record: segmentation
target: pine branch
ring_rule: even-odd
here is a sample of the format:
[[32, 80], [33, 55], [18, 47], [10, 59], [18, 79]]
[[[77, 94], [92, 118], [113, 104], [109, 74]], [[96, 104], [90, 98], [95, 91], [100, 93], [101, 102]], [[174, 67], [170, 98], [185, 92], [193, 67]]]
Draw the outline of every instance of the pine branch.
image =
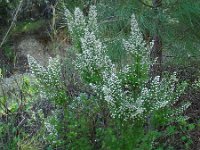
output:
[[155, 8], [151, 5], [147, 4], [144, 2], [142, 1], [144, 0], [139, 0], [139, 2], [143, 4], [143, 5], [151, 8]]

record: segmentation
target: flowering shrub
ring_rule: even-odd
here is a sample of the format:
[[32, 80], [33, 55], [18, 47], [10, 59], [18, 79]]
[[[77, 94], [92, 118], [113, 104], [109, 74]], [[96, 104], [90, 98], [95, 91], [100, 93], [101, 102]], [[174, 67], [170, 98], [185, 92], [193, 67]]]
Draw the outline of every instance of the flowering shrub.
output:
[[[69, 131], [66, 139], [70, 140], [65, 144], [74, 145], [70, 142], [78, 140], [82, 141], [79, 146], [85, 143], [84, 146], [88, 145], [88, 134], [90, 135], [90, 139], [95, 148], [102, 144], [102, 149], [106, 144], [105, 138], [97, 133], [97, 128], [107, 134], [114, 134], [115, 138], [123, 142], [118, 144], [116, 139], [115, 144], [122, 148], [126, 143], [123, 138], [127, 138], [129, 141], [128, 149], [135, 147], [139, 148], [138, 144], [145, 137], [151, 146], [154, 140], [157, 135], [153, 136], [151, 131], [144, 132], [146, 123], [148, 127], [153, 126], [152, 130], [160, 125], [164, 125], [171, 122], [176, 121], [181, 118], [181, 113], [190, 105], [186, 103], [182, 104], [174, 110], [174, 104], [176, 104], [180, 96], [184, 91], [187, 84], [178, 82], [175, 74], [161, 79], [157, 76], [151, 80], [149, 76], [149, 70], [151, 63], [149, 54], [150, 50], [145, 44], [134, 14], [132, 15], [131, 22], [131, 35], [127, 40], [123, 40], [124, 51], [126, 52], [126, 59], [121, 67], [113, 63], [107, 53], [107, 46], [98, 37], [98, 29], [97, 14], [95, 6], [91, 6], [89, 13], [88, 18], [84, 17], [82, 11], [78, 8], [76, 8], [73, 16], [69, 10], [65, 8], [65, 17], [67, 21], [69, 31], [72, 37], [73, 47], [77, 55], [73, 63], [79, 74], [81, 79], [89, 90], [89, 92], [83, 88], [79, 95], [74, 96], [67, 106], [61, 108], [66, 112], [64, 118], [67, 119], [68, 124], [66, 132]], [[68, 95], [63, 93], [63, 82], [61, 78], [61, 68], [58, 58], [50, 59], [49, 64], [46, 68], [40, 65], [30, 56], [28, 56], [29, 63], [32, 73], [38, 80], [40, 86], [40, 90], [51, 99], [62, 100], [67, 101]], [[107, 132], [109, 120], [111, 123], [116, 123], [116, 127], [111, 132]], [[77, 119], [81, 123], [77, 128]], [[112, 140], [109, 144], [113, 144]], [[117, 131], [118, 128], [122, 130]], [[56, 136], [60, 137], [58, 133]], [[74, 125], [72, 128], [70, 125]]]
[[[132, 15], [131, 24], [131, 35], [128, 40], [123, 41], [124, 45], [124, 49], [127, 54], [127, 58], [126, 63], [122, 68], [118, 69], [115, 64], [112, 63], [109, 57], [106, 53], [106, 47], [95, 35], [96, 30], [93, 32], [89, 22], [85, 23], [80, 22], [80, 28], [84, 24], [85, 28], [81, 31], [85, 31], [84, 35], [80, 38], [81, 44], [81, 48], [82, 52], [77, 55], [76, 66], [80, 71], [84, 80], [88, 82], [94, 88], [98, 88], [98, 92], [97, 95], [105, 100], [106, 100], [112, 111], [112, 116], [115, 117], [117, 116], [126, 120], [131, 118], [134, 119], [138, 117], [143, 118], [153, 112], [166, 107], [171, 107], [178, 99], [181, 93], [183, 93], [186, 84], [176, 85], [179, 86], [175, 89], [176, 84], [177, 80], [175, 75], [171, 76], [168, 80], [164, 78], [160, 83], [158, 76], [148, 84], [149, 80], [150, 80], [148, 76], [149, 72], [149, 67], [151, 63], [149, 56], [150, 49], [148, 49], [143, 40], [143, 38], [134, 15]], [[73, 28], [71, 27], [74, 23], [69, 23], [69, 29], [73, 34]], [[97, 17], [95, 12], [91, 20], [96, 20], [92, 22], [97, 24], [96, 19], [93, 19], [93, 17]], [[94, 12], [94, 6], [92, 6], [90, 11]], [[76, 20], [76, 16], [70, 20]], [[96, 27], [99, 25], [92, 25]], [[77, 27], [76, 21], [75, 22], [75, 23]], [[68, 14], [68, 18], [70, 18]]]

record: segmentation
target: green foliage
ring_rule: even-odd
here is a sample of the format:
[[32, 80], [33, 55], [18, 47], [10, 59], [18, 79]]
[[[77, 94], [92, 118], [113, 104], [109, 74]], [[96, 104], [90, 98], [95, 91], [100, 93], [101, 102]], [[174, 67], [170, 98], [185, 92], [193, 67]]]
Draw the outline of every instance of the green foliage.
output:
[[[137, 150], [145, 149], [149, 150], [154, 149], [176, 149], [180, 144], [182, 149], [189, 149], [192, 142], [188, 132], [196, 129], [196, 125], [187, 123], [187, 117], [182, 116], [183, 111], [187, 109], [190, 104], [185, 102], [179, 103], [180, 98], [187, 86], [187, 83], [178, 81], [175, 73], [172, 75], [165, 75], [161, 78], [158, 76], [153, 79], [149, 78], [149, 69], [153, 62], [150, 61], [149, 54], [150, 45], [146, 44], [143, 40], [143, 35], [140, 31], [139, 26], [144, 32], [143, 22], [137, 23], [135, 15], [130, 19], [128, 14], [132, 14], [132, 8], [131, 4], [128, 0], [126, 5], [121, 1], [102, 1], [101, 5], [91, 6], [87, 16], [78, 8], [72, 13], [64, 7], [64, 15], [72, 41], [72, 48], [66, 51], [68, 58], [57, 57], [49, 59], [49, 63], [46, 67], [41, 65], [29, 54], [28, 59], [32, 78], [24, 77], [17, 90], [12, 91], [8, 94], [0, 94], [1, 117], [0, 138], [8, 144], [1, 149], [66, 149], [81, 149], [85, 150], [96, 149], [106, 149], [110, 150], [114, 149]], [[32, 24], [24, 24], [15, 30], [22, 32], [32, 31], [40, 27], [40, 21]], [[117, 23], [111, 19], [111, 23], [100, 25], [105, 16], [110, 16], [112, 13], [122, 19]], [[87, 3], [84, 1], [67, 1], [67, 6], [76, 5], [76, 2], [80, 5]], [[98, 20], [96, 10], [104, 10]], [[113, 4], [114, 6], [110, 12], [108, 8]], [[47, 102], [41, 105], [45, 108], [40, 108], [40, 102]], [[124, 7], [122, 13], [120, 10], [122, 3]], [[135, 8], [136, 14], [142, 13]], [[49, 109], [48, 114], [44, 111]], [[22, 121], [24, 116], [25, 122]], [[173, 143], [174, 139], [177, 143]], [[146, 16], [148, 11], [145, 11]]]
[[35, 31], [39, 31], [37, 30], [42, 28], [41, 27], [45, 24], [45, 21], [43, 20], [39, 20], [35, 21], [26, 21], [19, 23], [17, 23], [17, 24], [14, 28], [12, 32], [12, 34], [16, 35], [14, 34], [27, 33], [31, 33]]
[[[151, 80], [148, 75], [150, 63], [148, 49], [144, 43], [134, 15], [131, 20], [131, 36], [122, 42], [125, 54], [127, 59], [121, 63], [121, 66], [114, 64], [108, 56], [107, 46], [98, 39], [99, 34], [95, 7], [91, 6], [89, 13], [89, 18], [85, 18], [80, 9], [76, 8], [73, 16], [65, 7], [65, 16], [67, 20], [69, 30], [72, 36], [73, 45], [73, 49], [76, 54], [74, 62], [69, 62], [71, 67], [77, 69], [77, 73], [79, 73], [73, 82], [68, 78], [62, 78], [67, 76], [62, 70], [63, 65], [60, 65], [61, 59], [57, 58], [51, 58], [47, 67], [43, 67], [30, 56], [28, 58], [32, 73], [36, 77], [39, 89], [39, 93], [53, 102], [56, 108], [52, 115], [45, 119], [43, 123], [47, 131], [43, 139], [51, 150], [56, 147], [68, 149], [75, 149], [79, 148], [84, 149], [153, 149], [155, 141], [163, 136], [159, 130], [160, 126], [165, 126], [172, 123], [177, 123], [181, 119], [186, 120], [181, 114], [190, 105], [186, 103], [181, 104], [174, 109], [174, 105], [186, 87], [186, 83], [179, 84], [176, 75], [161, 78], [157, 77]], [[166, 130], [173, 133], [173, 130], [167, 128]], [[73, 85], [72, 87], [66, 86], [66, 83]], [[78, 85], [73, 83], [79, 82]], [[82, 86], [75, 87], [82, 84]], [[79, 90], [76, 92], [77, 87]]]
[[[190, 149], [190, 147], [193, 142], [191, 139], [191, 137], [190, 132], [197, 129], [195, 124], [191, 123], [187, 123], [189, 122], [182, 120], [175, 124], [171, 124], [171, 125], [166, 127], [165, 130], [161, 131], [160, 133], [162, 136], [161, 135], [159, 139], [158, 137], [158, 141], [154, 143], [157, 143], [155, 147], [158, 149], [164, 149], [169, 148], [174, 150], [175, 149]], [[168, 139], [168, 141], [165, 140]]]
[[[0, 141], [1, 149], [5, 150], [9, 149], [13, 149], [14, 150], [18, 147], [20, 147], [19, 143], [22, 142], [24, 137], [28, 135], [28, 131], [27, 133], [25, 126], [24, 128], [25, 123], [27, 126], [27, 118], [26, 118], [32, 107], [33, 100], [32, 96], [35, 95], [35, 90], [30, 86], [31, 84], [31, 79], [27, 76], [18, 76], [5, 80], [1, 79], [0, 104], [0, 111], [1, 121], [0, 119], [1, 128]], [[11, 85], [7, 85], [6, 81], [11, 83]]]
[[98, 19], [100, 26], [99, 25], [100, 29], [99, 28], [102, 37], [114, 40], [120, 39], [119, 38], [130, 33], [130, 17], [134, 11], [135, 10], [133, 6], [134, 6], [133, 1], [129, 0], [125, 1], [121, 0], [115, 1], [108, 1], [102, 0], [100, 4], [98, 5], [97, 6], [97, 11], [102, 13], [99, 13], [98, 15]]
[[15, 55], [14, 51], [10, 45], [6, 44], [2, 47], [3, 51], [4, 55], [5, 53], [6, 59], [7, 59], [11, 62], [15, 61], [14, 60]]
[[9, 23], [12, 19], [12, 15], [14, 12], [16, 8], [19, 3], [20, 0], [0, 0], [0, 10], [1, 18], [0, 16], [1, 24], [5, 24], [4, 25]]
[[[196, 20], [199, 20], [199, 9], [200, 4], [198, 0], [193, 1], [181, 0], [183, 1], [165, 0], [161, 0], [162, 5], [159, 9], [157, 14], [155, 16], [153, 9], [150, 7], [141, 3], [140, 1], [135, 1], [133, 6], [136, 10], [135, 12], [138, 17], [139, 24], [141, 29], [145, 36], [151, 38], [157, 30], [162, 40], [163, 54], [164, 62], [172, 62], [169, 64], [188, 65], [193, 61], [198, 60], [198, 56], [200, 55], [199, 50], [199, 22]], [[159, 19], [159, 26], [158, 29], [155, 25], [156, 19]], [[153, 2], [149, 1], [143, 1], [147, 4], [151, 6]]]

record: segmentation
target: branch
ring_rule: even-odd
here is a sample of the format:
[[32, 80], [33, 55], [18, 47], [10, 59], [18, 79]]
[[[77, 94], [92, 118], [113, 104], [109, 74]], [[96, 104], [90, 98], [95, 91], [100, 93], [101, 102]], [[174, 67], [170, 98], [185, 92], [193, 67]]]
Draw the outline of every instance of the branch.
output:
[[143, 5], [151, 8], [155, 8], [151, 5], [147, 4], [144, 2], [142, 1], [144, 0], [139, 0], [139, 2], [143, 4]]
[[17, 20], [17, 16], [19, 12], [22, 5], [23, 0], [21, 0], [18, 6], [15, 14], [12, 21], [10, 26], [3, 39], [2, 40], [1, 44], [0, 45], [0, 49], [2, 47], [5, 42], [8, 35], [14, 25], [16, 20]]

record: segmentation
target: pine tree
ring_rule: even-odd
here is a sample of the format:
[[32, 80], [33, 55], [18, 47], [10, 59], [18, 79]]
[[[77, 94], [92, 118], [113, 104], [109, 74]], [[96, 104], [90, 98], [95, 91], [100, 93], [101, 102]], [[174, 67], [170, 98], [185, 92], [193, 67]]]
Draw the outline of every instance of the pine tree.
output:
[[[150, 74], [152, 77], [156, 75], [161, 75], [162, 69], [161, 64], [164, 64], [169, 61], [173, 64], [180, 64], [184, 65], [192, 62], [192, 60], [197, 60], [199, 53], [199, 40], [200, 32], [199, 27], [200, 29], [199, 22], [200, 18], [199, 14], [200, 10], [200, 1], [197, 0], [193, 1], [184, 0], [180, 1], [169, 0], [165, 1], [159, 0], [140, 0], [134, 2], [134, 6], [140, 26], [141, 30], [143, 31], [144, 37], [147, 43], [154, 40], [154, 46], [151, 52], [151, 56], [152, 60], [156, 59], [155, 63], [152, 67]], [[185, 61], [189, 59], [191, 61]]]

